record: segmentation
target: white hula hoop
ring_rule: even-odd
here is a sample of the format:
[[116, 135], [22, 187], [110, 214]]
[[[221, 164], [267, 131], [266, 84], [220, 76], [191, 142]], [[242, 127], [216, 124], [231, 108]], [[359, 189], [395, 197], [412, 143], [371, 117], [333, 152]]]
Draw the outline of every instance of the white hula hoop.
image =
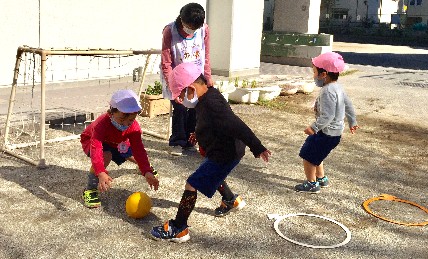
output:
[[[268, 218], [271, 219], [275, 219], [274, 226], [274, 228], [279, 235], [283, 238], [292, 243], [302, 246], [312, 248], [318, 248], [316, 249], [325, 248], [323, 249], [336, 248], [342, 246], [348, 243], [351, 239], [351, 233], [349, 229], [344, 225], [341, 223], [329, 218], [323, 216], [312, 214], [301, 213], [298, 213], [294, 214], [289, 214], [282, 216], [280, 216], [276, 214], [268, 214]], [[331, 222], [341, 227], [346, 233], [346, 239], [342, 242], [338, 244], [327, 246], [318, 246], [302, 243], [294, 240], [287, 237], [280, 231], [278, 227], [280, 222], [284, 219], [292, 217], [296, 217], [294, 216], [304, 216], [315, 217], [323, 219]]]

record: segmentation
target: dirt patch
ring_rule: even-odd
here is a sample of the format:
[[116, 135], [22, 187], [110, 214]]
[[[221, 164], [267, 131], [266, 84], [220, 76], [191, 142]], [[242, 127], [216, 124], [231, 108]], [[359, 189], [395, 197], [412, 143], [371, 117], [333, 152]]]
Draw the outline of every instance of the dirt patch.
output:
[[[114, 189], [101, 196], [103, 204], [102, 208], [90, 210], [83, 207], [80, 195], [85, 185], [89, 161], [82, 151], [78, 140], [48, 145], [46, 152], [49, 168], [41, 170], [0, 153], [0, 224], [0, 258], [136, 258], [282, 258], [286, 257], [305, 258], [312, 257], [335, 258], [424, 258], [428, 233], [426, 228], [409, 228], [384, 222], [367, 214], [361, 207], [363, 201], [384, 192], [428, 206], [425, 180], [428, 169], [426, 128], [395, 119], [371, 117], [369, 113], [357, 115], [361, 129], [353, 136], [345, 130], [340, 144], [325, 161], [326, 171], [332, 183], [331, 188], [323, 189], [319, 195], [308, 195], [297, 193], [292, 189], [305, 178], [298, 152], [306, 137], [302, 130], [314, 120], [311, 106], [316, 96], [315, 92], [309, 95], [301, 94], [280, 97], [273, 102], [260, 105], [233, 104], [232, 108], [255, 132], [265, 146], [273, 152], [272, 160], [267, 164], [247, 153], [239, 165], [229, 176], [228, 181], [233, 191], [242, 195], [248, 204], [243, 210], [220, 219], [213, 217], [213, 210], [219, 205], [220, 197], [217, 193], [212, 200], [200, 195], [194, 211], [189, 220], [191, 239], [188, 243], [179, 245], [153, 241], [147, 236], [151, 228], [174, 216], [182, 193], [185, 180], [203, 160], [198, 154], [179, 157], [168, 155], [167, 141], [144, 135], [143, 140], [152, 162], [160, 173], [161, 186], [158, 192], [149, 190], [143, 178], [137, 172], [134, 165], [125, 163], [122, 167], [108, 166], [114, 181]], [[312, 250], [292, 244], [280, 238], [273, 229], [273, 222], [266, 219], [269, 213], [283, 214], [294, 213], [312, 213], [332, 218], [346, 225], [352, 233], [352, 240], [346, 246], [331, 250]], [[315, 245], [336, 243], [343, 240], [341, 229], [322, 227], [323, 235], [311, 235], [310, 231], [301, 231], [309, 219], [295, 219], [292, 225], [282, 225], [287, 234], [301, 242], [311, 242]], [[130, 219], [125, 212], [125, 199], [135, 191], [147, 191], [153, 202], [151, 213], [142, 220]], [[376, 211], [398, 219], [406, 211], [406, 220], [423, 221], [427, 215], [417, 210], [408, 215], [409, 207], [395, 206], [382, 206]], [[138, 119], [143, 128], [165, 133], [168, 116]], [[312, 230], [324, 222], [310, 222]], [[306, 234], [316, 238], [309, 240], [305, 239]]]

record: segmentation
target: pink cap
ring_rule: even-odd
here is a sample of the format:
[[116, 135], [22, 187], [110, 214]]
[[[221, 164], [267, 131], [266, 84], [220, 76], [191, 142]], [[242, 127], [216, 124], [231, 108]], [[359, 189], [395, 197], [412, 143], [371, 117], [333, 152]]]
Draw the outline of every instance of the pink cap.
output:
[[312, 59], [312, 61], [313, 65], [319, 68], [321, 68], [327, 71], [328, 72], [338, 73], [343, 71], [345, 67], [345, 63], [342, 56], [340, 54], [333, 52], [326, 52]]
[[172, 98], [174, 99], [178, 97], [183, 89], [184, 89], [194, 82], [201, 74], [201, 68], [192, 62], [187, 62], [189, 63], [182, 63], [177, 66], [173, 69], [171, 74], [169, 78], [170, 87], [172, 94]]
[[132, 90], [128, 90], [126, 89], [124, 90], [119, 90], [113, 93], [113, 94], [110, 101], [110, 105], [112, 108], [116, 108], [121, 112], [126, 113], [130, 113], [139, 112], [142, 108], [138, 99], [137, 95]]

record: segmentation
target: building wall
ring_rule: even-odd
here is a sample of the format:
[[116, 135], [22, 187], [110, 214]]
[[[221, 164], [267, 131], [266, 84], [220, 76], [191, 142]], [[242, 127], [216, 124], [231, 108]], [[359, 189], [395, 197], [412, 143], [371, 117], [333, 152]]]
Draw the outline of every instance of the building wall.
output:
[[391, 14], [397, 13], [397, 12], [402, 10], [402, 0], [366, 0], [368, 1], [360, 0], [336, 0], [332, 10], [328, 10], [324, 7], [321, 11], [321, 20], [325, 20], [327, 18], [325, 14], [330, 13], [330, 18], [334, 18], [334, 10], [347, 10], [347, 14], [346, 17], [336, 17], [336, 19], [341, 20], [348, 20], [352, 22], [361, 22], [367, 18], [371, 20], [376, 23], [382, 22], [383, 23], [389, 23], [391, 20]]
[[[3, 20], [0, 24], [0, 32], [2, 36], [2, 42], [3, 56], [0, 60], [0, 86], [11, 85], [17, 47], [27, 45], [31, 47], [40, 47], [46, 49], [52, 48], [93, 49], [107, 49], [107, 48], [128, 50], [161, 49], [162, 31], [163, 27], [176, 18], [181, 7], [191, 1], [185, 0], [159, 0], [155, 1], [143, 0], [128, 0], [116, 1], [94, 0], [89, 1], [81, 0], [70, 1], [62, 0], [1, 0], [0, 16]], [[206, 7], [206, 0], [191, 0]]]
[[414, 0], [415, 4], [413, 5], [408, 4], [407, 11], [407, 16], [410, 17], [421, 17], [422, 23], [428, 24], [428, 4], [427, 0], [423, 0], [421, 1], [419, 0], [421, 4], [417, 6], [418, 0]]

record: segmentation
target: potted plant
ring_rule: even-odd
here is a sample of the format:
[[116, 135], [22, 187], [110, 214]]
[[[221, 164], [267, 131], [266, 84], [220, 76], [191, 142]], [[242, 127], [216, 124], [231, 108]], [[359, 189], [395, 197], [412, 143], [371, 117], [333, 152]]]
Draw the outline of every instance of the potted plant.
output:
[[151, 118], [157, 115], [165, 114], [169, 113], [170, 107], [170, 101], [163, 98], [162, 91], [162, 85], [159, 81], [154, 81], [154, 86], [148, 85], [145, 91], [146, 92], [142, 92], [140, 99], [142, 110], [140, 115]]
[[257, 102], [259, 98], [259, 89], [257, 88], [253, 88], [253, 83], [250, 83], [249, 80], [245, 79], [241, 81], [240, 82], [237, 76], [234, 81], [235, 83], [236, 90], [233, 92], [229, 94], [229, 99], [236, 102], [245, 103], [257, 103]]

